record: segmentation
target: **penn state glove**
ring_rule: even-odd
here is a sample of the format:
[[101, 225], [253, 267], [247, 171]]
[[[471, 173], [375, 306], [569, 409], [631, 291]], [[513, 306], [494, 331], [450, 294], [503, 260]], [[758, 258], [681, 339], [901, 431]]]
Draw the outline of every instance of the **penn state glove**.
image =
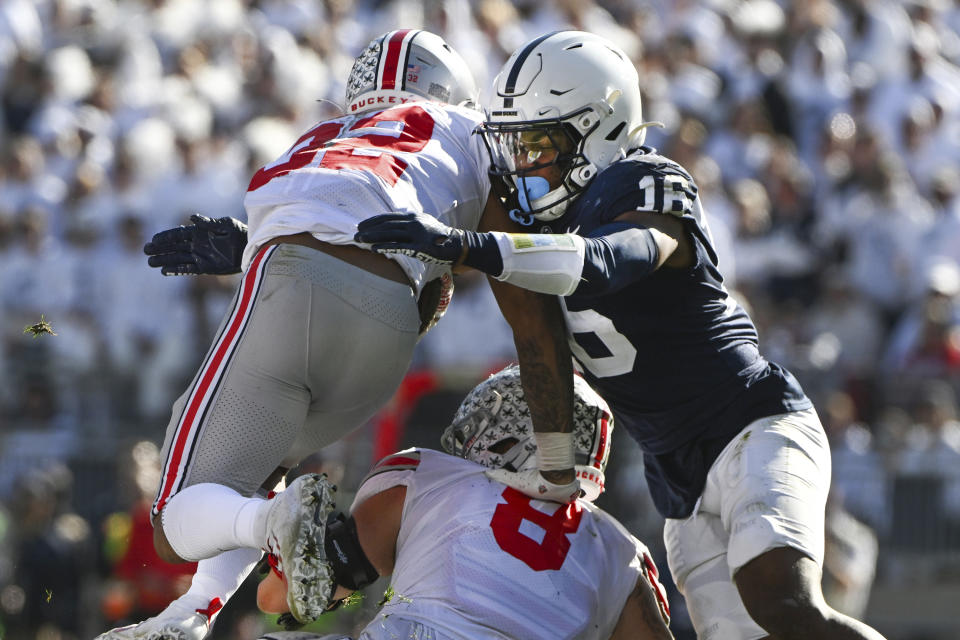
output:
[[144, 253], [150, 256], [147, 263], [152, 267], [160, 267], [162, 275], [186, 275], [207, 274], [222, 275], [239, 273], [243, 251], [247, 243], [247, 225], [231, 217], [212, 218], [195, 213], [190, 219], [194, 223], [158, 232], [144, 247]]
[[356, 242], [372, 245], [372, 250], [382, 254], [399, 254], [406, 255], [427, 263], [446, 265], [453, 265], [461, 263], [466, 251], [466, 236], [469, 232], [447, 226], [430, 215], [415, 213], [392, 213], [374, 216], [360, 222], [355, 237]]

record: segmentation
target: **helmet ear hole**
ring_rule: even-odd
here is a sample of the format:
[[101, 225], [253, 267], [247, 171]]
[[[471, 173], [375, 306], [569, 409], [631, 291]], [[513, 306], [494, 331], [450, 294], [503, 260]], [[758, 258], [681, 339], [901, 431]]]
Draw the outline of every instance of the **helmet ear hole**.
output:
[[488, 450], [494, 453], [503, 454], [507, 452], [520, 441], [515, 437], [508, 437], [503, 439], [502, 439], [487, 448]]

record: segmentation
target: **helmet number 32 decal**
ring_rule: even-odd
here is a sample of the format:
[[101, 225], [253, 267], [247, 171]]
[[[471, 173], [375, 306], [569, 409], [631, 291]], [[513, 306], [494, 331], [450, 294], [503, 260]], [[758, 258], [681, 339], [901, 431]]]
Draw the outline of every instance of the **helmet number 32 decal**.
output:
[[337, 170], [346, 169], [371, 172], [392, 186], [406, 169], [407, 163], [401, 158], [392, 154], [398, 152], [418, 153], [429, 143], [434, 129], [434, 119], [418, 105], [404, 105], [361, 118], [349, 117], [321, 124], [303, 135], [286, 153], [273, 163], [262, 168], [253, 175], [247, 191], [254, 191], [273, 179], [305, 167], [312, 167]]
[[531, 498], [508, 486], [501, 495], [507, 501], [497, 506], [490, 523], [496, 540], [501, 549], [523, 562], [535, 571], [560, 570], [571, 545], [567, 535], [577, 532], [582, 516], [582, 508], [576, 504], [560, 505], [551, 513], [540, 511], [531, 504]]

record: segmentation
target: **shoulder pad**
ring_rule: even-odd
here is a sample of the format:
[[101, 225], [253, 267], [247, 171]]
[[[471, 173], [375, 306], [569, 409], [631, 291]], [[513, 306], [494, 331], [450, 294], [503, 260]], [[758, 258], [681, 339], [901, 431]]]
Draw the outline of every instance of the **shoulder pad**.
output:
[[676, 174], [693, 183], [693, 178], [679, 163], [658, 153], [653, 148], [645, 147], [632, 153], [614, 165], [622, 164], [632, 166], [635, 171], [642, 173], [665, 175]]
[[416, 449], [411, 449], [393, 454], [384, 458], [377, 463], [367, 475], [364, 481], [375, 475], [385, 472], [390, 471], [415, 470], [419, 465], [421, 456], [420, 451]]
[[595, 207], [607, 210], [607, 218], [612, 218], [628, 210], [647, 211], [683, 216], [691, 213], [694, 201], [697, 197], [697, 188], [690, 174], [676, 162], [653, 152], [641, 150], [611, 165], [599, 174], [582, 197], [587, 207]]

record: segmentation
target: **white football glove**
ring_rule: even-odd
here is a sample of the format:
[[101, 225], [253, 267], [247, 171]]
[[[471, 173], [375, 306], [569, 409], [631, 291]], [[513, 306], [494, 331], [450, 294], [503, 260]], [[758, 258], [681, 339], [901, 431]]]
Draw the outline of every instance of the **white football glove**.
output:
[[484, 474], [489, 478], [507, 485], [534, 499], [551, 501], [563, 504], [574, 502], [581, 494], [579, 479], [575, 478], [572, 482], [561, 485], [555, 484], [543, 478], [538, 469], [531, 469], [519, 472], [510, 471], [505, 469], [487, 469]]
[[95, 640], [204, 640], [207, 636], [210, 629], [210, 618], [204, 613], [188, 605], [180, 600], [175, 600], [161, 613], [140, 623], [110, 630], [96, 637]]

